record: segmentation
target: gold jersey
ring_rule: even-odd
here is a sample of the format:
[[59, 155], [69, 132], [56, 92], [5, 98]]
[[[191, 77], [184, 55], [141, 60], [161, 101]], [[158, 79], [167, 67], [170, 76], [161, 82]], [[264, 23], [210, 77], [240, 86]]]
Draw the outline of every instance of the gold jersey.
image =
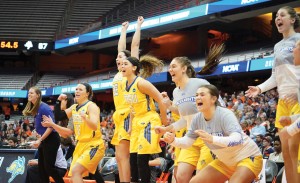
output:
[[89, 117], [89, 116], [87, 112], [88, 106], [94, 102], [89, 101], [84, 104], [80, 106], [77, 105], [79, 104], [74, 105], [73, 109], [72, 110], [72, 116], [74, 127], [74, 132], [76, 140], [85, 142], [86, 141], [90, 141], [97, 140], [101, 139], [102, 141], [102, 136], [100, 126], [100, 118], [97, 124], [97, 129], [98, 130], [94, 131], [85, 123], [80, 114], [85, 112], [87, 120]]
[[126, 77], [123, 77], [122, 72], [118, 72], [115, 76], [112, 83], [113, 93], [113, 97], [114, 101], [115, 109], [118, 110], [122, 109], [127, 108], [129, 107], [127, 103], [125, 102], [124, 98], [124, 94], [123, 94], [125, 90], [126, 85], [126, 81], [127, 81]]
[[156, 111], [154, 101], [150, 96], [143, 93], [138, 90], [138, 86], [137, 85], [140, 80], [143, 80], [143, 78], [137, 76], [133, 82], [130, 86], [126, 86], [126, 90], [124, 93], [124, 98], [127, 104], [129, 104], [131, 109], [132, 114], [135, 116], [145, 115], [148, 112], [152, 111]]

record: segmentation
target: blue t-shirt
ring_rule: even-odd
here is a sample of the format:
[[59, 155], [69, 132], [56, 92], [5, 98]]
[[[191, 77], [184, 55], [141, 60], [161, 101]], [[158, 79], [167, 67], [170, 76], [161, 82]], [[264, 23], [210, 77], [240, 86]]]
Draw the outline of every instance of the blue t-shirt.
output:
[[42, 126], [41, 121], [42, 123], [43, 119], [42, 116], [45, 115], [49, 117], [50, 116], [55, 123], [55, 121], [54, 116], [52, 111], [50, 107], [46, 104], [42, 102], [39, 107], [37, 115], [34, 118], [35, 122], [35, 126], [36, 130], [39, 135], [43, 135], [47, 128]]

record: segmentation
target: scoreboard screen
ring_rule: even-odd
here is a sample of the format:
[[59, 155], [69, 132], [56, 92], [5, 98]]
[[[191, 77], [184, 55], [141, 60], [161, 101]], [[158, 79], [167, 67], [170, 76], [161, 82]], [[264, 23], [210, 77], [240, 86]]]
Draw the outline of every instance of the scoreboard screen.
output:
[[54, 47], [54, 43], [53, 42], [39, 41], [33, 41], [29, 40], [25, 41], [9, 40], [0, 40], [0, 52], [3, 51], [18, 51], [16, 50], [27, 51], [39, 52], [48, 51], [53, 51]]

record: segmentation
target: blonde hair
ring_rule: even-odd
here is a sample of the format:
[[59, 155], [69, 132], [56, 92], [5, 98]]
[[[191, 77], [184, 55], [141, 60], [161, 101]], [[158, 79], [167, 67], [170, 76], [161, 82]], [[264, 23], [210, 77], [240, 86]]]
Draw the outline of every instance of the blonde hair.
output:
[[158, 59], [158, 58], [151, 55], [143, 55], [140, 59], [140, 64], [141, 68], [140, 75], [141, 77], [146, 78], [150, 76], [155, 72], [161, 72], [163, 68], [164, 65], [162, 60]]
[[37, 101], [33, 104], [32, 102], [28, 101], [26, 106], [24, 110], [22, 112], [24, 116], [35, 116], [38, 112], [39, 107], [42, 101], [42, 97], [41, 90], [37, 87], [33, 86], [35, 87], [32, 87], [29, 89], [33, 89], [38, 96], [39, 94], [39, 97]]

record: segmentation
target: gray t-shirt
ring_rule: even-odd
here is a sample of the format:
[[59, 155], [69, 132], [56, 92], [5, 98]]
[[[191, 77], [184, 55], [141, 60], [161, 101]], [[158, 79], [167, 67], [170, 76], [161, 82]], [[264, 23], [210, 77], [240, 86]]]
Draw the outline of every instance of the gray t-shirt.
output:
[[221, 107], [217, 106], [215, 113], [212, 119], [208, 121], [205, 120], [202, 113], [197, 113], [192, 121], [190, 130], [188, 130], [186, 136], [195, 140], [198, 138], [198, 134], [194, 133], [195, 130], [201, 129], [214, 136], [225, 137], [229, 135], [234, 132], [240, 133], [242, 136], [242, 141], [238, 142], [229, 143], [228, 147], [222, 147], [214, 144], [206, 143], [209, 149], [223, 162], [229, 165], [232, 165], [248, 157], [261, 155], [259, 149], [253, 140], [249, 138], [246, 134], [244, 134], [242, 129], [236, 117], [233, 112], [226, 108]]
[[209, 82], [203, 79], [197, 78], [190, 78], [188, 82], [185, 87], [181, 89], [177, 87], [173, 90], [173, 105], [175, 105], [178, 109], [180, 116], [180, 121], [179, 119], [180, 124], [173, 124], [174, 127], [176, 131], [181, 129], [183, 126], [188, 128], [189, 130], [190, 123], [194, 115], [198, 112], [196, 104], [195, 99], [196, 92], [200, 86], [211, 84]]

